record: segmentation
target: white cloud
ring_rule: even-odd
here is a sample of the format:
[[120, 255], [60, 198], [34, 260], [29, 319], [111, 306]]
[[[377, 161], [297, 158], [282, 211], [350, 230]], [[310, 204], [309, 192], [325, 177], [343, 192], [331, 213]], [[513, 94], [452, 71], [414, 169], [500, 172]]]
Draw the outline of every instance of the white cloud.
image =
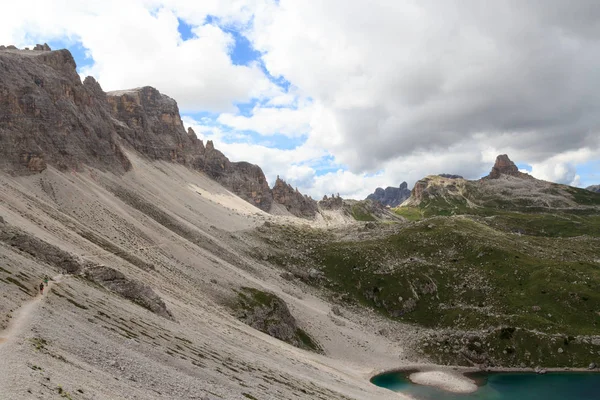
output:
[[[222, 113], [217, 121], [207, 120], [195, 127], [200, 137], [210, 138], [233, 160], [246, 159], [262, 166], [272, 182], [278, 173], [315, 197], [331, 192], [361, 198], [378, 186], [399, 185], [404, 179], [411, 185], [426, 174], [447, 172], [474, 178], [487, 174], [497, 154], [507, 153], [514, 161], [531, 165], [533, 176], [573, 184], [578, 183], [578, 165], [600, 158], [600, 46], [600, 32], [595, 27], [600, 14], [600, 6], [593, 0], [582, 0], [575, 3], [564, 0], [487, 2], [484, 7], [480, 1], [442, 2], [430, 0], [387, 1], [345, 0], [194, 0], [68, 1], [54, 2], [25, 0], [4, 5], [0, 43], [22, 45], [58, 39], [82, 43], [96, 62], [85, 71], [96, 76], [105, 90], [150, 85], [175, 98], [184, 110], [212, 110]], [[233, 29], [245, 34], [261, 55], [260, 64], [234, 65], [230, 59], [234, 42]], [[306, 142], [294, 150], [281, 150], [254, 144], [241, 131], [253, 131], [266, 136], [280, 134], [295, 138], [306, 136]], [[182, 41], [177, 31], [178, 17], [194, 26], [194, 39]], [[249, 117], [237, 112], [236, 103], [260, 99]], [[269, 80], [263, 68], [272, 76], [288, 80], [284, 90]], [[208, 14], [215, 17], [213, 25], [205, 25]], [[323, 167], [340, 171], [321, 174]], [[219, 122], [224, 129], [208, 127]]]
[[252, 115], [248, 117], [241, 115], [236, 115], [228, 113], [221, 114], [218, 118], [218, 122], [222, 124], [238, 130], [249, 130], [254, 131], [262, 135], [272, 135], [279, 134], [291, 137], [296, 137], [308, 134], [310, 127], [310, 122], [313, 112], [311, 106], [299, 109], [285, 108], [265, 107], [257, 106], [252, 111]]
[[420, 0], [396, 2], [384, 1], [309, 0], [303, 1], [279, 0], [257, 10], [250, 36], [255, 47], [262, 52], [265, 65], [272, 75], [284, 77], [298, 87], [298, 92], [311, 97], [324, 120], [311, 124], [326, 126], [324, 130], [313, 129], [312, 142], [320, 144], [355, 172], [380, 170], [384, 162], [420, 152], [435, 152], [440, 148], [479, 141], [478, 148], [516, 148], [524, 161], [540, 161], [560, 152], [588, 147], [599, 148], [600, 115], [595, 111], [600, 105], [600, 93], [595, 87], [600, 80], [600, 32], [588, 28], [600, 14], [598, 3], [560, 1], [538, 2], [504, 1], [482, 5], [479, 1], [447, 2]]
[[[84, 68], [82, 72], [96, 77], [105, 90], [114, 90], [149, 85], [176, 99], [182, 109], [223, 111], [235, 109], [233, 103], [274, 96], [282, 93], [265, 75], [258, 65], [233, 65], [230, 54], [234, 41], [233, 37], [217, 26], [204, 24], [207, 13], [216, 13], [232, 23], [247, 23], [248, 9], [236, 1], [225, 2], [209, 1], [205, 2], [175, 1], [164, 2], [134, 0], [124, 2], [120, 1], [87, 2], [75, 1], [50, 2], [44, 1], [22, 1], [3, 6], [3, 25], [0, 29], [0, 42], [22, 45], [36, 41], [66, 40], [79, 41], [87, 49], [94, 62], [90, 67]], [[179, 14], [196, 25], [193, 31], [197, 37], [183, 42], [177, 30]]]

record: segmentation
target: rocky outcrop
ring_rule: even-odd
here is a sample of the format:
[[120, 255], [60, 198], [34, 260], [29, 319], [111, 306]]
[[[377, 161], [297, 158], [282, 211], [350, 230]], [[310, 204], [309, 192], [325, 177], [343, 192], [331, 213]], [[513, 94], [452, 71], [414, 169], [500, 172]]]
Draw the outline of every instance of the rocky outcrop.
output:
[[49, 51], [49, 47], [41, 45], [34, 51], [20, 51], [7, 48], [0, 53], [0, 169], [16, 175], [27, 175], [41, 172], [50, 164], [62, 170], [79, 170], [84, 164], [120, 174], [131, 166], [119, 147], [113, 119], [108, 106], [98, 91], [99, 85], [91, 85], [89, 79], [82, 83], [76, 69], [75, 61], [67, 50]]
[[272, 191], [274, 201], [285, 206], [290, 213], [296, 216], [306, 218], [311, 218], [315, 216], [318, 210], [317, 203], [316, 201], [309, 197], [300, 193], [299, 191], [288, 184], [278, 176]]
[[51, 50], [50, 46], [46, 43], [42, 44], [44, 45], [38, 44], [37, 43], [33, 49], [35, 51], [51, 51]]
[[245, 200], [265, 211], [269, 211], [273, 201], [273, 197], [266, 178], [262, 170], [259, 166], [245, 162], [230, 162], [228, 158], [221, 152], [214, 148], [212, 141], [208, 141], [205, 150], [204, 157], [199, 159], [195, 164], [195, 168], [203, 171], [208, 175], [232, 191]]
[[271, 293], [265, 292], [253, 288], [243, 287], [238, 293], [238, 302], [236, 306], [236, 317], [241, 321], [255, 329], [297, 347], [316, 352], [322, 353], [321, 347], [305, 332], [298, 327], [295, 319], [290, 312], [285, 302], [278, 297]]
[[445, 173], [437, 175], [444, 178], [453, 179], [464, 179], [463, 176], [454, 174], [446, 174]]
[[598, 193], [600, 193], [600, 185], [591, 185], [593, 186], [589, 186], [585, 189], [587, 190]]
[[190, 137], [183, 127], [177, 104], [174, 100], [149, 86], [140, 88], [122, 91], [106, 92], [106, 98], [111, 107], [112, 114], [118, 120], [126, 124], [129, 129], [120, 129], [119, 133], [131, 147], [153, 160], [164, 160], [189, 165], [203, 153], [199, 149], [199, 140]]
[[60, 270], [65, 270], [70, 273], [79, 273], [81, 269], [79, 261], [69, 253], [18, 228], [5, 223], [0, 216], [0, 243], [3, 243], [13, 249], [22, 252], [39, 261]]
[[381, 188], [377, 188], [374, 193], [370, 194], [366, 199], [376, 201], [380, 203], [385, 206], [396, 207], [410, 197], [411, 192], [408, 188], [406, 182], [402, 182], [398, 188], [392, 187], [388, 187], [385, 189]]
[[340, 194], [334, 195], [332, 194], [330, 198], [326, 195], [325, 195], [322, 200], [318, 202], [318, 204], [322, 209], [329, 210], [337, 210], [343, 208], [344, 202], [343, 204], [343, 199], [338, 195]]
[[490, 173], [486, 178], [489, 179], [498, 179], [502, 176], [511, 176], [521, 178], [533, 178], [529, 175], [519, 171], [517, 166], [512, 162], [506, 154], [498, 155]]
[[195, 132], [190, 128], [186, 131], [181, 120], [177, 104], [174, 100], [149, 86], [130, 90], [109, 92], [107, 98], [115, 118], [124, 123], [128, 129], [119, 129], [119, 134], [136, 150], [154, 160], [163, 160], [178, 163], [203, 172], [245, 200], [265, 211], [271, 209], [272, 197], [268, 183], [261, 168], [246, 162], [232, 162], [209, 141], [205, 144], [195, 136]]
[[84, 277], [89, 280], [100, 285], [124, 298], [129, 300], [154, 313], [163, 317], [173, 320], [173, 316], [166, 306], [163, 300], [153, 291], [151, 287], [133, 279], [128, 278], [120, 272], [106, 266], [98, 265], [88, 267], [84, 272]]

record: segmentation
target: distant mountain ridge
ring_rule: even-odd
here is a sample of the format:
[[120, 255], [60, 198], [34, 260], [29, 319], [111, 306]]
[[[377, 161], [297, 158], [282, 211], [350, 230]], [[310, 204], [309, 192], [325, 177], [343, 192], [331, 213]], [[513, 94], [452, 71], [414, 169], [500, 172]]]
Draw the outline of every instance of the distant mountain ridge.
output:
[[378, 202], [384, 206], [395, 207], [401, 204], [407, 199], [409, 198], [411, 192], [408, 188], [407, 182], [402, 182], [399, 187], [388, 187], [385, 189], [378, 187], [375, 192], [367, 196], [366, 200], [370, 200]]
[[417, 207], [425, 211], [426, 215], [476, 213], [486, 209], [518, 210], [522, 211], [547, 209], [578, 208], [594, 206], [600, 203], [590, 192], [583, 189], [540, 180], [520, 171], [507, 155], [503, 154], [498, 156], [494, 165], [488, 175], [478, 180], [451, 179], [440, 176], [428, 176], [416, 182], [410, 197], [402, 206]]
[[590, 186], [589, 186], [585, 189], [587, 190], [598, 193], [600, 193], [600, 185], [592, 185]]

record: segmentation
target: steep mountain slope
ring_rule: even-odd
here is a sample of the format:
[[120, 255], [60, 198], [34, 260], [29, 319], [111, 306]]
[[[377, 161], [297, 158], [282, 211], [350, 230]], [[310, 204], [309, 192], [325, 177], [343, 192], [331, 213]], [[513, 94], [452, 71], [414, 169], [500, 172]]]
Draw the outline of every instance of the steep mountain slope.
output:
[[[396, 324], [357, 308], [335, 313], [317, 288], [279, 276], [282, 271], [248, 255], [248, 248], [259, 254], [270, 247], [256, 242], [256, 231], [276, 222], [299, 224], [300, 219], [272, 217], [252, 204], [262, 205], [260, 171], [247, 164], [230, 163], [208, 143], [204, 148], [191, 132], [184, 132], [175, 102], [149, 87], [107, 94], [90, 78], [81, 84], [68, 52], [0, 50], [0, 92], [2, 108], [0, 126], [2, 165], [0, 173], [0, 354], [0, 387], [14, 399], [62, 397], [77, 399], [101, 398], [178, 399], [316, 398], [325, 399], [399, 398], [370, 384], [368, 379], [375, 370], [394, 367], [406, 356], [402, 341], [377, 333]], [[57, 277], [43, 298], [36, 297], [43, 276]], [[255, 303], [239, 303], [240, 295], [252, 291]], [[292, 328], [294, 335], [285, 343], [286, 335], [277, 336], [271, 329], [283, 332]], [[259, 327], [266, 321], [265, 334], [243, 322]], [[227, 189], [245, 196], [248, 203]]]
[[588, 187], [585, 189], [593, 192], [600, 193], [600, 185], [593, 185]]

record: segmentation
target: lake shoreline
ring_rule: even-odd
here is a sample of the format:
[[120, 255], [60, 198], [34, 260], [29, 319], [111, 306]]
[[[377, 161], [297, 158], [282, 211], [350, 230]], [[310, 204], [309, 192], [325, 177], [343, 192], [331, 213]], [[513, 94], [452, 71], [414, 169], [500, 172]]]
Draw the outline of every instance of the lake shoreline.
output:
[[[397, 373], [401, 374], [409, 381], [415, 384], [435, 387], [442, 390], [455, 393], [467, 393], [475, 391], [477, 387], [485, 386], [489, 374], [511, 373], [540, 374], [539, 369], [531, 368], [522, 368], [500, 367], [486, 368], [451, 366], [445, 366], [426, 364], [427, 365], [420, 364], [400, 367], [392, 370], [386, 370], [371, 376], [370, 380], [371, 382], [379, 376], [386, 374]], [[543, 368], [543, 374], [562, 373], [582, 373], [599, 374], [600, 370], [598, 368], [591, 370], [587, 368]], [[475, 389], [471, 385], [471, 389], [468, 388], [469, 384], [475, 385]]]

